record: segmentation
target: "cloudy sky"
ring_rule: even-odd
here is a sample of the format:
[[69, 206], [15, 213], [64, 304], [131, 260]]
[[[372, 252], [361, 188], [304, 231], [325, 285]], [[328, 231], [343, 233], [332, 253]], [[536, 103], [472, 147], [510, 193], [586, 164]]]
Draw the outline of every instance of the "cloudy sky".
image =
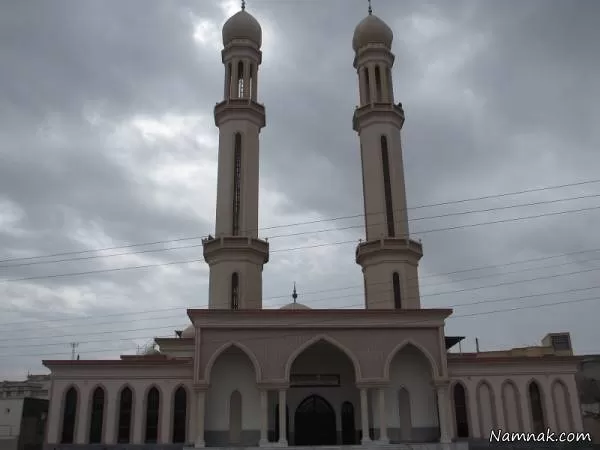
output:
[[[0, 379], [44, 371], [40, 359], [70, 358], [70, 342], [77, 342], [81, 358], [112, 358], [188, 325], [185, 308], [207, 305], [207, 274], [199, 237], [213, 231], [215, 217], [217, 137], [211, 110], [222, 94], [223, 70], [220, 58], [220, 27], [239, 7], [238, 2], [208, 0], [35, 0], [2, 3], [0, 18]], [[403, 140], [411, 232], [423, 242], [425, 256], [420, 267], [423, 307], [453, 307], [456, 315], [447, 322], [447, 334], [468, 336], [462, 349], [472, 351], [477, 336], [483, 350], [536, 344], [548, 332], [571, 331], [577, 353], [599, 352], [600, 238], [596, 224], [600, 218], [599, 146], [600, 92], [597, 55], [599, 4], [596, 0], [465, 1], [373, 0], [374, 11], [394, 30], [394, 89], [406, 112]], [[350, 121], [358, 96], [351, 43], [354, 26], [366, 15], [366, 0], [249, 0], [248, 9], [263, 25], [264, 57], [259, 76], [259, 96], [267, 111], [267, 127], [261, 134], [260, 234], [270, 238], [272, 253], [264, 272], [264, 306], [275, 307], [288, 303], [293, 281], [297, 282], [301, 301], [312, 307], [362, 307], [362, 276], [353, 258], [363, 221], [355, 217], [362, 209], [359, 145]]]

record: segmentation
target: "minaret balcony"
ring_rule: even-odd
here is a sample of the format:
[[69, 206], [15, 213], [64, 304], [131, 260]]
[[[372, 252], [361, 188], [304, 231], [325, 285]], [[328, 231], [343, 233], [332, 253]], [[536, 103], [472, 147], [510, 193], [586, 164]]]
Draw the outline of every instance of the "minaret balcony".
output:
[[254, 123], [262, 129], [266, 124], [265, 111], [265, 106], [249, 98], [231, 98], [216, 104], [214, 111], [215, 123], [217, 127], [229, 120], [248, 120]]
[[202, 240], [204, 258], [209, 265], [218, 262], [230, 260], [238, 260], [245, 257], [261, 264], [267, 263], [269, 259], [269, 242], [255, 237], [241, 236], [222, 236], [214, 238], [213, 236]]
[[372, 240], [359, 243], [356, 249], [356, 263], [362, 266], [367, 260], [376, 259], [388, 260], [391, 256], [395, 261], [399, 256], [416, 265], [423, 255], [422, 245], [421, 242], [408, 238], [391, 238], [387, 237], [376, 240]]
[[355, 108], [353, 119], [353, 129], [360, 133], [360, 129], [373, 123], [388, 122], [391, 120], [395, 123], [398, 128], [401, 129], [405, 120], [405, 114], [401, 103], [396, 104], [388, 103], [374, 102]]

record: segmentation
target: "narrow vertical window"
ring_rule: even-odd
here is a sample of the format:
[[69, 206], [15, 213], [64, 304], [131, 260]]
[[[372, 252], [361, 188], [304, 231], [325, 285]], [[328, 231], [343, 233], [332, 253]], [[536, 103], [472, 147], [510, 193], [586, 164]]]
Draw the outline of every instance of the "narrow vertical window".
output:
[[242, 61], [241, 60], [238, 64], [237, 74], [238, 80], [238, 98], [243, 98], [244, 96], [244, 65]]
[[542, 403], [542, 398], [540, 389], [537, 383], [533, 381], [529, 386], [529, 397], [533, 429], [533, 432], [537, 434], [540, 433], [544, 433], [546, 430], [543, 406]]
[[119, 409], [118, 430], [117, 443], [130, 443], [131, 437], [131, 425], [133, 405], [133, 395], [132, 391], [129, 387], [125, 387], [121, 392], [119, 402]]
[[231, 285], [231, 310], [235, 310], [239, 309], [239, 277], [237, 272], [236, 272], [232, 274]]
[[356, 435], [354, 405], [347, 401], [342, 404], [341, 416], [342, 436], [342, 445], [352, 445], [356, 444]]
[[144, 443], [157, 443], [158, 437], [159, 414], [160, 400], [159, 390], [155, 387], [152, 387], [148, 393], [147, 397], [146, 412], [146, 419], [145, 436]]
[[78, 394], [74, 387], [71, 387], [67, 392], [65, 396], [63, 418], [61, 442], [70, 444], [74, 442], [75, 421], [77, 412]]
[[90, 418], [89, 441], [90, 444], [101, 443], [102, 438], [103, 422], [104, 411], [105, 395], [104, 389], [97, 387], [93, 392]]
[[233, 186], [233, 200], [232, 235], [235, 236], [239, 235], [241, 200], [241, 179], [242, 137], [240, 133], [235, 133], [234, 154], [234, 163]]
[[394, 214], [393, 208], [392, 193], [390, 174], [390, 170], [388, 149], [388, 145], [386, 136], [381, 136], [381, 146], [382, 164], [384, 183], [385, 206], [386, 210], [386, 217], [388, 233], [388, 237], [395, 237]]
[[401, 296], [400, 283], [399, 274], [395, 271], [393, 274], [393, 285], [394, 305], [395, 309], [401, 309], [402, 305], [401, 304]]
[[234, 76], [232, 72], [232, 64], [228, 63], [226, 70], [226, 74], [225, 85], [226, 97], [224, 98], [229, 99], [231, 96], [231, 89], [233, 76]]
[[454, 385], [453, 394], [456, 425], [456, 435], [460, 438], [465, 438], [469, 437], [469, 429], [467, 407], [465, 388], [460, 382]]
[[175, 392], [174, 398], [173, 419], [173, 432], [172, 443], [185, 443], [186, 439], [187, 409], [187, 393], [184, 387], [180, 386]]
[[364, 68], [364, 75], [365, 83], [364, 83], [366, 91], [365, 94], [366, 104], [370, 104], [371, 102], [370, 88], [370, 84], [369, 73], [368, 68]]
[[254, 89], [254, 82], [255, 72], [254, 74], [255, 67], [252, 63], [250, 66], [249, 76], [248, 91], [249, 91], [248, 96], [250, 99], [254, 99], [254, 94], [255, 96]]
[[379, 66], [375, 66], [375, 78], [376, 96], [375, 101], [378, 102], [382, 102], [382, 83], [381, 72]]

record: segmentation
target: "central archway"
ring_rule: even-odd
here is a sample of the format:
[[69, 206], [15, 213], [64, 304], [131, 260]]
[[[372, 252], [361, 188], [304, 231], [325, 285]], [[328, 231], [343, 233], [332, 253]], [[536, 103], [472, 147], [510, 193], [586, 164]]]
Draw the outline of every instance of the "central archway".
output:
[[336, 418], [334, 409], [327, 400], [318, 395], [310, 395], [303, 400], [297, 408], [294, 416], [295, 428], [295, 445], [302, 446], [331, 445], [335, 445], [337, 440], [336, 435]]

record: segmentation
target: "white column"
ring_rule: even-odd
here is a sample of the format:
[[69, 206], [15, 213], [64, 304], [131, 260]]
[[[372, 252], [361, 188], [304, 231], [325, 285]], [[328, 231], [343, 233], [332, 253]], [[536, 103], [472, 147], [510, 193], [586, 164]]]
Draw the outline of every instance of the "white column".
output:
[[465, 382], [466, 395], [467, 399], [468, 407], [468, 420], [470, 428], [470, 437], [477, 438], [482, 438], [483, 435], [480, 429], [480, 424], [478, 406], [477, 401], [476, 390], [473, 383], [469, 382]]
[[360, 388], [361, 412], [361, 419], [362, 437], [361, 444], [367, 444], [371, 442], [369, 434], [369, 429], [368, 406], [368, 392], [367, 388]]
[[502, 385], [497, 389], [493, 387], [493, 394], [495, 401], [495, 405], [496, 425], [495, 423], [496, 429], [507, 430], [506, 422], [507, 418], [504, 415], [504, 403], [502, 393]]
[[134, 396], [135, 402], [133, 412], [133, 431], [132, 444], [139, 444], [143, 443], [144, 435], [143, 424], [145, 420], [146, 415], [146, 411], [144, 408], [145, 401], [144, 397], [145, 391], [145, 387], [141, 387], [136, 390]]
[[379, 437], [379, 441], [384, 444], [390, 443], [389, 442], [387, 431], [387, 417], [385, 405], [385, 396], [386, 388], [379, 388], [379, 422], [380, 430]]
[[172, 386], [170, 390], [165, 390], [165, 397], [160, 399], [159, 422], [158, 442], [166, 444], [170, 443], [172, 436], [171, 427], [172, 421], [173, 393]]
[[369, 80], [369, 84], [370, 102], [372, 104], [378, 101], [377, 96], [376, 97], [377, 93], [376, 85], [377, 87], [377, 82], [375, 74], [375, 67], [372, 63], [367, 66]]
[[224, 99], [227, 100], [230, 98], [231, 92], [231, 80], [232, 76], [231, 71], [229, 67], [229, 63], [225, 63], [225, 73], [224, 94]]
[[286, 435], [287, 437], [287, 410], [286, 389], [280, 389], [279, 392], [279, 429], [279, 446], [288, 446]]
[[74, 441], [78, 444], [83, 444], [87, 443], [87, 439], [88, 437], [90, 413], [89, 414], [90, 398], [89, 399], [90, 394], [89, 389], [82, 387], [81, 392], [81, 398], [77, 400], [79, 400], [77, 411], [77, 417], [76, 421], [77, 427], [75, 431], [76, 432]]
[[546, 381], [543, 385], [541, 389], [542, 401], [542, 405], [544, 416], [545, 427], [555, 431], [557, 430], [556, 416], [555, 411], [553, 398], [552, 391], [550, 383]]
[[257, 84], [258, 70], [258, 65], [254, 63], [253, 65], [252, 63], [252, 70], [251, 74], [252, 78], [252, 100], [257, 101], [257, 90], [258, 82]]
[[205, 447], [204, 435], [205, 417], [205, 390], [198, 390], [196, 397], [196, 437], [194, 447], [197, 448], [201, 448]]
[[448, 396], [449, 387], [448, 383], [443, 383], [436, 386], [437, 392], [438, 409], [440, 430], [440, 443], [445, 444], [452, 442], [452, 435], [453, 435], [449, 418], [450, 409], [449, 394]]
[[260, 415], [261, 413], [260, 421], [260, 437], [259, 446], [266, 446], [269, 444], [267, 431], [268, 427], [268, 390], [264, 389], [260, 389]]
[[197, 400], [197, 395], [193, 394], [188, 398], [187, 413], [186, 418], [188, 426], [187, 427], [187, 433], [186, 442], [195, 442], [197, 425], [196, 422], [196, 418], [197, 406], [196, 408]]
[[366, 77], [367, 69], [364, 67], [360, 67], [359, 72], [358, 70], [359, 82], [360, 105], [361, 106], [367, 105], [368, 92], [367, 90], [369, 89], [366, 81]]
[[65, 392], [52, 383], [50, 397], [49, 409], [46, 424], [46, 442], [49, 444], [58, 444], [62, 433], [62, 429], [60, 429], [61, 419], [61, 407], [64, 401], [65, 396]]
[[570, 431], [579, 432], [584, 432], [583, 421], [583, 415], [579, 400], [577, 387], [574, 375], [572, 375], [565, 380], [568, 391], [568, 395], [570, 403], [570, 411], [573, 416], [570, 420], [572, 424], [573, 430]]
[[115, 434], [117, 422], [115, 418], [117, 415], [117, 397], [118, 393], [111, 390], [106, 390], [106, 408], [107, 408], [103, 425], [104, 440], [102, 441], [106, 444], [112, 444], [116, 443]]
[[384, 102], [391, 102], [391, 99], [389, 95], [389, 83], [392, 81], [388, 79], [387, 67], [380, 63], [379, 68], [380, 68], [381, 82], [382, 97], [381, 101]]
[[533, 426], [531, 418], [531, 414], [529, 398], [529, 394], [528, 387], [526, 383], [520, 383], [519, 388], [519, 394], [523, 430], [522, 431], [527, 433], [533, 431]]

